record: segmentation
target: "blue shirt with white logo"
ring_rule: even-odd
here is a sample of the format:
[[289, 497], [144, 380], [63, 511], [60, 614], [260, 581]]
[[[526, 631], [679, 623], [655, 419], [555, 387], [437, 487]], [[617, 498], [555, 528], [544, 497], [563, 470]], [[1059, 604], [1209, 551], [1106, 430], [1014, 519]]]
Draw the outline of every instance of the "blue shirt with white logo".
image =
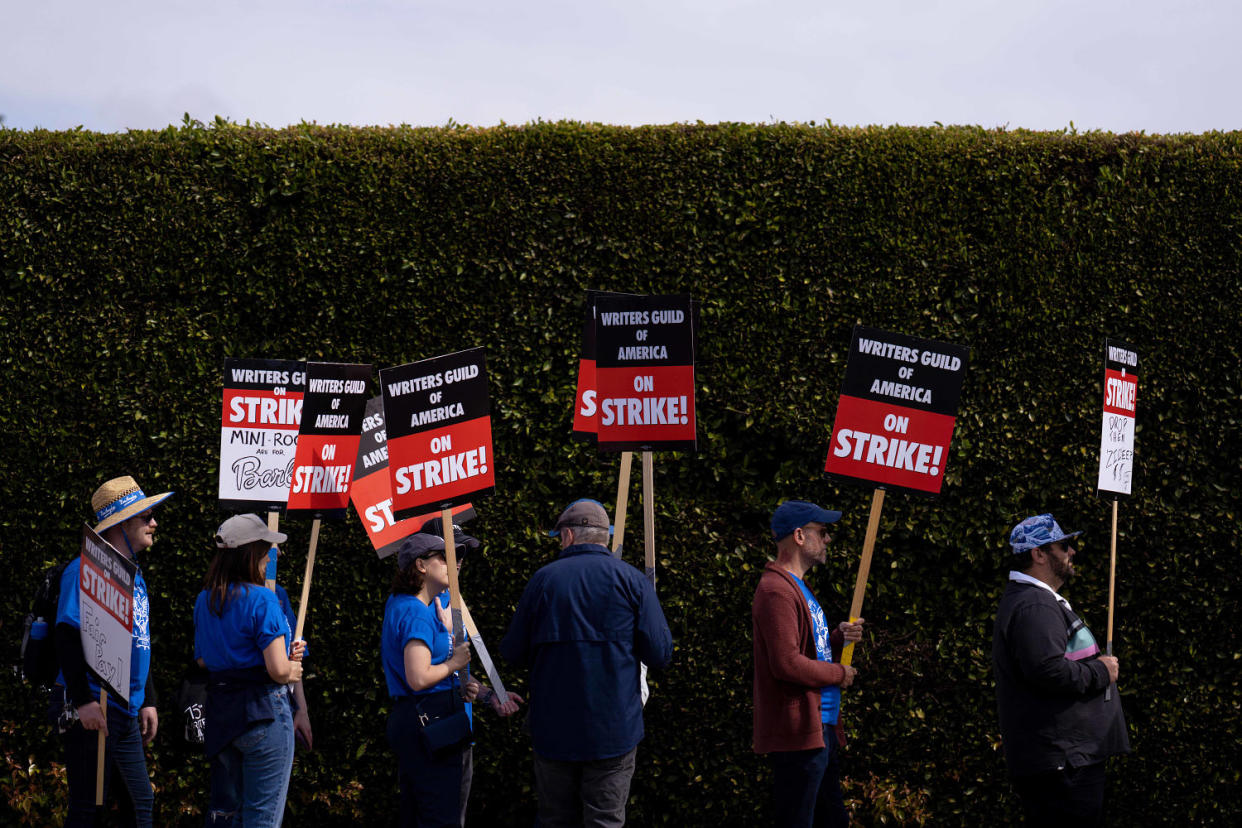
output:
[[[821, 606], [811, 591], [801, 579], [791, 574], [801, 589], [811, 615], [817, 655], [818, 660], [832, 663], [833, 657], [829, 637], [829, 629]], [[839, 712], [841, 691], [839, 686], [824, 686], [821, 691], [821, 719], [823, 723], [833, 725], [837, 723]]]
[[[129, 688], [130, 696], [127, 706], [116, 694], [109, 694], [108, 705], [135, 718], [145, 699], [145, 687], [151, 662], [151, 645], [149, 603], [147, 588], [139, 568], [134, 576], [132, 611], [132, 639]], [[69, 625], [76, 629], [81, 629], [80, 610], [80, 578], [81, 556], [67, 564], [61, 577], [56, 623]], [[93, 672], [87, 669], [87, 680], [92, 693], [97, 700], [101, 687]], [[65, 685], [64, 675], [59, 673], [56, 682]]]

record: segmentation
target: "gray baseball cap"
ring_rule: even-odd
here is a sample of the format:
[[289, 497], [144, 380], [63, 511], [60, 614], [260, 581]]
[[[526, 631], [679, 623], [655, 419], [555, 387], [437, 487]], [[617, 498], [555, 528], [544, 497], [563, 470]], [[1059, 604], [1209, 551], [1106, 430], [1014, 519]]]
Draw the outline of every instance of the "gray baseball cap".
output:
[[590, 499], [579, 499], [570, 504], [561, 514], [558, 518], [555, 528], [548, 532], [549, 536], [559, 537], [561, 528], [571, 528], [590, 527], [607, 530], [611, 536], [613, 530], [606, 511], [600, 502]]
[[234, 516], [226, 519], [218, 529], [215, 537], [217, 548], [238, 548], [252, 542], [263, 541], [276, 544], [283, 543], [287, 540], [287, 535], [269, 529], [264, 521], [253, 513]]

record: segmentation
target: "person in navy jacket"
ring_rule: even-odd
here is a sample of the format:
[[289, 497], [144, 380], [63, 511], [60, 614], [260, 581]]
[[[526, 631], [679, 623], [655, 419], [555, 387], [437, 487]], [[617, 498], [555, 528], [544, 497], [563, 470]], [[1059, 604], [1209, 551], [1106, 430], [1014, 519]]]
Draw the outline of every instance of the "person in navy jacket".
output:
[[638, 569], [613, 556], [606, 545], [611, 529], [606, 511], [594, 500], [577, 500], [562, 512], [551, 535], [559, 538], [562, 548], [556, 560], [538, 570], [527, 584], [501, 646], [502, 656], [513, 664], [530, 666], [530, 726], [533, 743], [540, 828], [574, 825], [607, 826], [623, 824], [638, 743], [644, 735], [640, 689], [640, 661], [657, 670], [666, 666], [672, 655], [672, 637], [652, 584]]

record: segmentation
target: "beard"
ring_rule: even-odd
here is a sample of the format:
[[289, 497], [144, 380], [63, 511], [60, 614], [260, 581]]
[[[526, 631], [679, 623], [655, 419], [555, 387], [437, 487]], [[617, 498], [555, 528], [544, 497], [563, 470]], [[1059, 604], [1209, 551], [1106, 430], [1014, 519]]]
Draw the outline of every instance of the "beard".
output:
[[1063, 560], [1059, 557], [1055, 556], [1050, 556], [1050, 567], [1052, 574], [1064, 583], [1068, 583], [1073, 577], [1075, 573], [1073, 565], [1068, 559]]

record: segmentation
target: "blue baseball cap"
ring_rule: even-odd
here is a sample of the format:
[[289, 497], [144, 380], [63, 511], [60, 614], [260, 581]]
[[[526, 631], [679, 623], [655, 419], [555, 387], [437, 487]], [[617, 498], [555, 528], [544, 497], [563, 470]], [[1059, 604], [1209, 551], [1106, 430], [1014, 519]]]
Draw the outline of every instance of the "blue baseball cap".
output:
[[1050, 514], [1042, 514], [1026, 518], [1014, 527], [1008, 539], [1013, 553], [1018, 554], [1047, 544], [1064, 541], [1082, 535], [1082, 530], [1066, 534]]
[[787, 500], [780, 504], [772, 515], [770, 524], [774, 540], [778, 541], [789, 535], [796, 529], [813, 522], [828, 524], [834, 523], [842, 517], [841, 511], [827, 510], [811, 502], [795, 500]]

